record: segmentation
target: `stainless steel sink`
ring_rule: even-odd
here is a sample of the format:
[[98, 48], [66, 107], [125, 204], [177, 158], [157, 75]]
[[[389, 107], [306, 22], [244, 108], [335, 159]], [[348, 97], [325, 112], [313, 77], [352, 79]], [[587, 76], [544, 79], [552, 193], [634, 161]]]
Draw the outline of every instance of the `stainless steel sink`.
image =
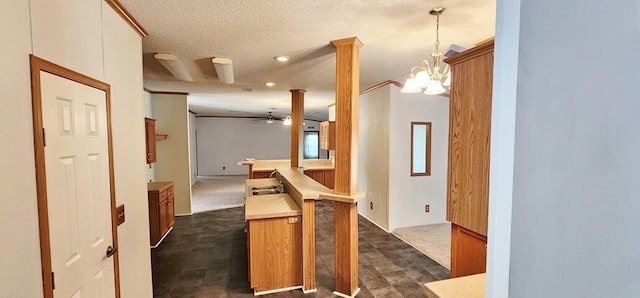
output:
[[277, 185], [271, 185], [267, 186], [262, 186], [252, 187], [251, 189], [252, 191], [259, 190], [276, 189], [278, 189], [279, 186]]
[[281, 193], [285, 193], [285, 189], [283, 184], [281, 183], [276, 185], [260, 186], [252, 187], [250, 190], [253, 196], [254, 195], [277, 194]]
[[277, 188], [270, 188], [266, 189], [253, 189], [252, 191], [252, 195], [262, 195], [273, 194], [277, 194], [284, 193], [284, 192]]

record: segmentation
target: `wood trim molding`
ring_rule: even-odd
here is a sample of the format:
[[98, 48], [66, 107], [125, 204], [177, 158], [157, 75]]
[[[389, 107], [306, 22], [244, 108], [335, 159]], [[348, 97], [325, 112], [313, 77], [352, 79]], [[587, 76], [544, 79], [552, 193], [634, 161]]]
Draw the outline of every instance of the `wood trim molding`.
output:
[[44, 297], [53, 298], [53, 288], [51, 254], [47, 194], [43, 127], [41, 97], [41, 72], [46, 72], [105, 92], [107, 121], [107, 130], [109, 165], [109, 172], [112, 230], [113, 246], [116, 250], [114, 256], [114, 273], [116, 297], [120, 298], [119, 258], [117, 233], [118, 217], [115, 194], [115, 186], [113, 156], [111, 111], [110, 94], [110, 85], [106, 83], [32, 55], [30, 55], [31, 83], [34, 143], [34, 154], [36, 170], [36, 183], [38, 210], [40, 247]]
[[115, 12], [121, 16], [131, 27], [143, 37], [149, 36], [147, 32], [139, 23], [124, 7], [118, 0], [105, 0], [106, 3], [113, 8]]
[[361, 95], [377, 89], [382, 87], [388, 85], [392, 84], [400, 88], [404, 87], [403, 86], [402, 84], [396, 81], [391, 80], [387, 80], [377, 84], [364, 89], [358, 93]]
[[145, 87], [143, 90], [151, 94], [171, 95], [183, 95], [187, 96], [191, 94], [187, 92], [183, 92], [165, 91], [154, 91], [149, 89]]
[[[410, 137], [411, 135], [410, 154], [410, 176], [431, 176], [431, 146], [432, 122], [417, 122], [411, 121], [411, 132]], [[425, 168], [426, 172], [424, 173], [417, 173], [413, 172], [414, 142], [414, 125], [425, 125], [427, 128], [426, 138], [425, 159], [426, 164]]]
[[[494, 40], [488, 40], [483, 42], [479, 45], [454, 56], [448, 58], [443, 61], [450, 65], [457, 64], [474, 58], [489, 53], [493, 54], [494, 48]], [[464, 53], [464, 55], [461, 54]]]

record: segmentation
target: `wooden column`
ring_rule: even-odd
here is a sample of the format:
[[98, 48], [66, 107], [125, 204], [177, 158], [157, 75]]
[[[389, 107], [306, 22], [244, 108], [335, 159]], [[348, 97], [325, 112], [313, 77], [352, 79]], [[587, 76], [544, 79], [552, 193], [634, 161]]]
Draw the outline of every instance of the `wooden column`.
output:
[[[352, 195], [357, 194], [358, 128], [359, 100], [359, 49], [363, 44], [355, 37], [331, 41], [336, 49], [336, 133], [335, 168], [335, 194]], [[345, 297], [353, 297], [359, 292], [358, 283], [358, 221], [356, 203], [336, 202], [334, 203], [335, 255], [335, 284], [336, 290], [334, 294]]]
[[304, 129], [303, 125], [304, 117], [304, 94], [307, 90], [297, 89], [290, 90], [292, 97], [292, 112], [291, 119], [292, 117], [291, 134], [291, 168], [303, 168], [303, 139]]
[[303, 290], [304, 294], [316, 291], [316, 277], [315, 232], [315, 200], [303, 200], [303, 218], [302, 216], [303, 224]]

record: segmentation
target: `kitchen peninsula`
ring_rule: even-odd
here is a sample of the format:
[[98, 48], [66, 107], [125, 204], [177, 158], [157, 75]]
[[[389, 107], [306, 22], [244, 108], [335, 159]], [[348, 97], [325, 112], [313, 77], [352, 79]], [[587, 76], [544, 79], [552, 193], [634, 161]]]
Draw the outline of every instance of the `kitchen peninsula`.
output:
[[285, 167], [277, 167], [275, 178], [247, 179], [246, 184], [246, 197], [245, 219], [247, 223], [247, 249], [249, 264], [249, 281], [256, 295], [259, 295], [302, 288], [304, 293], [315, 292], [315, 200], [328, 200], [346, 203], [355, 203], [365, 195], [360, 193], [354, 196], [336, 194], [330, 189], [322, 185], [297, 169]]

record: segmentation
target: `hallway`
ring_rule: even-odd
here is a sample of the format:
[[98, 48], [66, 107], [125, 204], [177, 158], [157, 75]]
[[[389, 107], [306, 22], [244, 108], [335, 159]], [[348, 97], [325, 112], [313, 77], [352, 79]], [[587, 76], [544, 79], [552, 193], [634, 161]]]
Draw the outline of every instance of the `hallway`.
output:
[[[178, 217], [175, 228], [158, 248], [152, 250], [154, 297], [253, 297], [247, 279], [246, 240], [244, 230], [244, 207], [206, 212], [186, 217]], [[423, 297], [422, 283], [448, 278], [449, 271], [391, 234], [386, 233], [360, 217], [359, 222], [359, 283], [361, 291], [358, 297]], [[317, 280], [318, 292], [314, 294], [303, 295], [299, 290], [268, 295], [264, 297], [331, 297], [334, 286], [333, 274], [334, 268], [333, 243], [333, 203], [318, 201], [316, 215], [317, 224], [316, 237]]]

